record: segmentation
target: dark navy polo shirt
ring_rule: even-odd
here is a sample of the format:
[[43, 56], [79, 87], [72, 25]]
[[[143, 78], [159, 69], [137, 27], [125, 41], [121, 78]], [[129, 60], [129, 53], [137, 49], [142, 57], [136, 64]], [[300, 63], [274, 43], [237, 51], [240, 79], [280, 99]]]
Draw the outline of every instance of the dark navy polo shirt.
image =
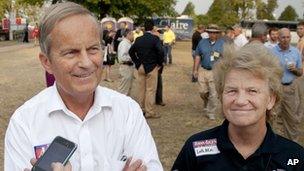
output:
[[267, 133], [260, 147], [250, 156], [246, 159], [244, 159], [234, 146], [228, 137], [228, 126], [229, 122], [226, 120], [222, 125], [206, 131], [201, 132], [190, 137], [186, 142], [173, 165], [172, 170], [177, 171], [304, 171], [304, 149], [298, 144], [280, 136], [275, 134], [272, 130], [269, 124], [267, 124]]
[[219, 53], [221, 58], [221, 56], [222, 56], [224, 40], [222, 39], [218, 39], [213, 45], [211, 42], [209, 38], [207, 39], [202, 39], [197, 46], [195, 54], [201, 57], [201, 67], [202, 67], [208, 70], [211, 70], [213, 65], [219, 58], [219, 57], [213, 57], [214, 59], [211, 57], [214, 52]]

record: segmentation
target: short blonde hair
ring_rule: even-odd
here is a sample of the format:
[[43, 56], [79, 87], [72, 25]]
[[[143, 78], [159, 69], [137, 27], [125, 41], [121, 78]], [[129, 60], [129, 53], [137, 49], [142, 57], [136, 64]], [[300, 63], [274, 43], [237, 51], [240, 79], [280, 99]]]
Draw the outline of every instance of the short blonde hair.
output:
[[[224, 44], [223, 58], [216, 63], [213, 70], [214, 74], [215, 84], [217, 92], [221, 101], [222, 101], [222, 97], [223, 91], [225, 84], [225, 79], [228, 73], [233, 69], [238, 69], [250, 71], [252, 73], [257, 77], [268, 81], [269, 89], [276, 97], [275, 107], [277, 107], [281, 99], [282, 95], [282, 89], [281, 80], [283, 73], [283, 71], [280, 65], [279, 59], [271, 53], [271, 51], [265, 47], [262, 43], [250, 43], [240, 49], [240, 50], [236, 51], [233, 45]], [[271, 111], [267, 111], [268, 118]]]
[[78, 4], [71, 2], [66, 2], [64, 3], [59, 3], [51, 5], [45, 12], [41, 19], [40, 20], [39, 29], [40, 37], [39, 35], [39, 40], [41, 51], [49, 57], [50, 53], [51, 43], [51, 37], [50, 35], [56, 24], [62, 20], [70, 16], [79, 15], [87, 15], [93, 17], [96, 22], [97, 29], [99, 29], [99, 33], [101, 34], [100, 24], [98, 24], [97, 20], [93, 14], [88, 10], [82, 6]]

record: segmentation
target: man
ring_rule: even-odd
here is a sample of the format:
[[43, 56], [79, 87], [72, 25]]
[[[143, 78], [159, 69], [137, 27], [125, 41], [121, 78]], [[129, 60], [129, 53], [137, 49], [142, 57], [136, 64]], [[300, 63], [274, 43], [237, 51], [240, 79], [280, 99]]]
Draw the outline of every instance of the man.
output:
[[[16, 110], [12, 117], [8, 126], [5, 138], [5, 149], [4, 170], [11, 171], [18, 171], [31, 167], [30, 161], [35, 155], [35, 148], [46, 146], [58, 135], [70, 140], [78, 144], [77, 150], [69, 160], [74, 170], [88, 171], [93, 170], [120, 170], [133, 168], [135, 170], [162, 170], [152, 136], [148, 126], [137, 103], [130, 98], [112, 90], [98, 86], [101, 78], [101, 32], [100, 25], [88, 10], [77, 4], [70, 2], [51, 5], [42, 18], [39, 25], [41, 35], [39, 39], [41, 51], [38, 56], [43, 67], [56, 78], [55, 85], [42, 91]], [[132, 162], [125, 162], [125, 158], [133, 157]], [[79, 23], [83, 24], [86, 27], [79, 27]]]
[[[205, 31], [205, 27], [202, 24], [198, 25], [198, 26], [195, 32], [193, 33], [192, 38], [192, 52], [193, 64], [192, 71], [194, 70], [195, 62], [195, 51], [198, 44], [202, 38], [201, 34]], [[192, 82], [197, 82], [197, 78], [194, 77], [192, 72]]]
[[[163, 36], [164, 51], [165, 55], [165, 61], [166, 65], [167, 63], [172, 64], [172, 47], [175, 42], [176, 36], [175, 38], [175, 34], [171, 29], [169, 25], [167, 25], [166, 24], [165, 29]], [[168, 60], [169, 58], [169, 62]]]
[[298, 111], [299, 105], [301, 101], [299, 95], [299, 88], [296, 82], [297, 77], [299, 77], [303, 74], [302, 67], [302, 63], [301, 56], [298, 50], [290, 45], [291, 37], [290, 30], [286, 28], [279, 29], [279, 44], [273, 48], [273, 51], [280, 61], [282, 69], [284, 70], [282, 80], [281, 78], [281, 83], [283, 86], [283, 93], [282, 104], [280, 114], [282, 120], [285, 133], [287, 137], [294, 141], [298, 141], [299, 139], [300, 130], [299, 126], [301, 125], [301, 112]]
[[264, 23], [258, 22], [256, 23], [252, 26], [252, 38], [250, 39], [250, 43], [255, 42], [263, 43], [264, 44], [267, 40], [267, 27]]
[[[202, 39], [199, 43], [196, 49], [195, 65], [193, 73], [194, 77], [198, 78], [198, 82], [200, 86], [200, 96], [203, 100], [203, 104], [205, 112], [209, 119], [214, 120], [215, 118], [215, 114], [217, 111], [218, 102], [214, 84], [213, 72], [212, 71], [213, 65], [222, 55], [224, 41], [219, 38], [221, 32], [218, 26], [214, 24], [210, 24], [206, 30], [209, 35], [209, 39]], [[200, 73], [198, 73], [199, 66], [200, 64]]]
[[278, 43], [278, 30], [279, 32], [278, 28], [274, 27], [270, 28], [268, 32], [269, 36], [269, 41], [268, 41], [265, 43], [264, 44], [267, 48], [271, 49], [277, 45]]
[[121, 22], [120, 25], [120, 29], [118, 29], [114, 38], [114, 51], [117, 52], [119, 43], [122, 41], [123, 37], [123, 35], [124, 33], [127, 28], [127, 23], [125, 22]]
[[236, 46], [237, 50], [238, 49], [242, 47], [246, 44], [248, 43], [248, 41], [246, 37], [244, 37], [246, 36], [242, 34], [242, 27], [239, 25], [237, 24], [233, 26], [235, 38], [234, 36], [234, 42]]
[[131, 46], [134, 39], [133, 33], [131, 30], [127, 29], [124, 33], [124, 37], [118, 47], [118, 58], [120, 65], [119, 70], [121, 77], [120, 85], [119, 85], [118, 89], [121, 93], [129, 96], [131, 91], [133, 81], [134, 77], [134, 65], [130, 56], [129, 55], [129, 50]]
[[228, 44], [234, 44], [233, 39], [234, 41], [234, 31], [232, 27], [227, 27], [225, 31], [225, 35], [223, 37], [224, 42]]
[[302, 62], [304, 62], [304, 21], [302, 21], [298, 23], [297, 28], [297, 33], [299, 37], [299, 41], [298, 42], [297, 47], [299, 50], [302, 57]]
[[140, 26], [137, 26], [135, 30], [133, 32], [134, 37], [134, 41], [139, 37], [143, 35], [143, 31], [142, 31]]
[[222, 112], [226, 119], [220, 126], [195, 134], [188, 139], [176, 159], [172, 168], [173, 171], [255, 171], [300, 171], [304, 170], [304, 149], [299, 145], [274, 133], [267, 121], [270, 116], [273, 109], [280, 99], [281, 90], [280, 83], [282, 72], [279, 62], [263, 44], [259, 43], [253, 43], [245, 46], [236, 52], [231, 49], [226, 49], [222, 59], [215, 65], [214, 70], [215, 82], [220, 99], [222, 103]]
[[129, 53], [138, 71], [138, 90], [137, 94], [139, 103], [141, 107], [145, 114], [145, 118], [159, 118], [160, 116], [158, 113], [157, 115], [154, 108], [157, 83], [158, 69], [163, 65], [164, 56], [160, 39], [156, 36], [152, 34], [152, 32], [154, 25], [152, 20], [147, 20], [145, 23], [145, 27], [146, 31], [143, 36], [137, 38], [133, 45], [130, 47]]

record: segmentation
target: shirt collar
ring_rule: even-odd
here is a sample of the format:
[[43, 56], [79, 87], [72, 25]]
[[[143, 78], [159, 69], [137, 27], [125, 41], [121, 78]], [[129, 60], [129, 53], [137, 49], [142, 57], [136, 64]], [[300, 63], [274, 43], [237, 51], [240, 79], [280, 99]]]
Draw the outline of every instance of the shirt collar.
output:
[[[65, 112], [68, 111], [68, 110], [61, 97], [58, 91], [56, 81], [53, 86], [50, 87], [50, 95], [49, 102], [51, 102], [46, 105], [46, 110], [49, 115], [53, 112], [56, 111], [61, 110]], [[94, 102], [91, 108], [100, 109], [104, 107], [112, 107], [112, 102], [111, 97], [105, 89], [99, 86], [97, 86], [97, 87], [94, 94]]]
[[286, 50], [281, 49], [280, 45], [279, 47], [279, 42], [276, 46], [277, 50], [280, 52], [286, 51], [290, 52], [291, 50], [290, 45], [289, 48]]
[[[261, 145], [260, 146], [253, 155], [259, 155], [265, 153], [275, 153], [279, 152], [276, 146], [277, 135], [273, 132], [271, 127], [267, 122], [267, 130], [266, 135]], [[225, 120], [220, 128], [220, 135], [222, 135], [218, 137], [218, 146], [220, 151], [237, 151], [234, 146], [230, 140], [228, 136], [228, 129], [229, 121], [227, 120]]]

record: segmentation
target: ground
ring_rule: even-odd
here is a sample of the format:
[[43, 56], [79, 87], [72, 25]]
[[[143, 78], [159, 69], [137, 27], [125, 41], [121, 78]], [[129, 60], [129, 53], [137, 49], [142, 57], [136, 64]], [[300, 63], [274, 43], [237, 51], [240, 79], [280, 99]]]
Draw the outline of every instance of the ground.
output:
[[[188, 137], [193, 134], [212, 127], [221, 123], [221, 119], [211, 121], [204, 117], [200, 98], [198, 94], [198, 85], [190, 82], [192, 64], [191, 49], [191, 42], [177, 42], [173, 50], [173, 64], [165, 67], [163, 74], [164, 101], [167, 105], [163, 107], [158, 106], [157, 111], [163, 116], [159, 119], [149, 119], [148, 123], [155, 139], [160, 158], [165, 170], [169, 170], [173, 163], [183, 144]], [[23, 44], [6, 47], [4, 43], [0, 43], [0, 170], [3, 170], [4, 137], [6, 128], [10, 117], [15, 110], [27, 100], [40, 91], [45, 88], [45, 84], [44, 71], [39, 63], [38, 56], [39, 48], [32, 45], [34, 44], [25, 45]], [[112, 83], [101, 81], [101, 85], [115, 89], [118, 87], [118, 65], [114, 65], [112, 69], [112, 79], [116, 81]], [[10, 45], [15, 44], [10, 42]], [[132, 95], [134, 98], [134, 91]]]

